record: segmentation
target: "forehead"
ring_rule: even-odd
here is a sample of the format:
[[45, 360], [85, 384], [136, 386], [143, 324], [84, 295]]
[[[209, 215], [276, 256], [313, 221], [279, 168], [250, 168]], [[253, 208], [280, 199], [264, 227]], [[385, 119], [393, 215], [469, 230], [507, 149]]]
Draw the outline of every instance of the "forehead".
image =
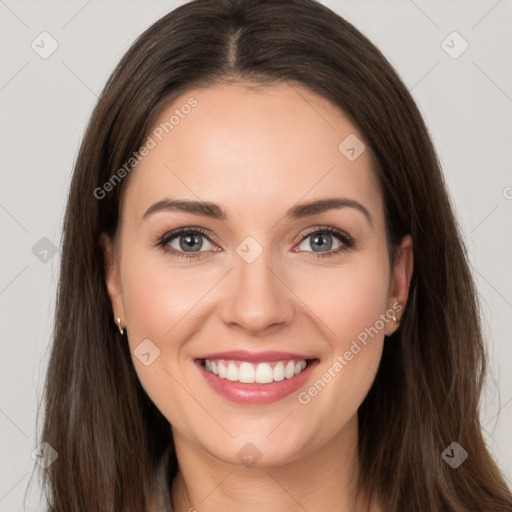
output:
[[284, 84], [255, 87], [249, 84], [231, 84], [202, 89], [192, 89], [174, 100], [162, 113], [149, 134], [155, 145], [132, 171], [125, 198], [132, 212], [140, 217], [152, 203], [168, 197], [176, 197], [208, 201], [221, 204], [239, 218], [262, 213], [263, 209], [274, 209], [281, 204], [284, 211], [297, 202], [338, 195], [363, 202], [376, 218], [380, 215], [381, 205], [379, 185], [371, 168], [368, 148], [356, 156], [363, 147], [362, 135], [332, 103], [301, 86]]

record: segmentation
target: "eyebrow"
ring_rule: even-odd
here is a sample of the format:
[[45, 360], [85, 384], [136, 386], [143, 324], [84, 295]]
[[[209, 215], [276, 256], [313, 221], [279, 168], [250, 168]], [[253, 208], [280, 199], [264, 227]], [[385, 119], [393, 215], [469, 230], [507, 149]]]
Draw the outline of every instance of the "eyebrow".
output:
[[[372, 217], [368, 209], [362, 204], [357, 201], [347, 198], [328, 198], [295, 205], [286, 212], [285, 218], [289, 220], [295, 220], [322, 213], [331, 210], [346, 208], [354, 208], [364, 215], [371, 227], [373, 227]], [[228, 215], [219, 205], [209, 202], [186, 200], [171, 199], [167, 198], [159, 201], [150, 206], [144, 214], [142, 220], [157, 212], [164, 211], [180, 211], [197, 215], [204, 216], [214, 219], [224, 221], [228, 220]]]

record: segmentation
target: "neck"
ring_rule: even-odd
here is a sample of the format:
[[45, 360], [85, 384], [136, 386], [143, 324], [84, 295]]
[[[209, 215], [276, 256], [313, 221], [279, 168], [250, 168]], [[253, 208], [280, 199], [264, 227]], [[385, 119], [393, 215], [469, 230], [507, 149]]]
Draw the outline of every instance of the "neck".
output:
[[232, 512], [249, 509], [254, 512], [263, 512], [270, 509], [276, 512], [293, 512], [302, 509], [312, 512], [330, 510], [342, 512], [357, 512], [365, 510], [360, 499], [356, 498], [356, 482], [358, 473], [357, 450], [358, 432], [356, 415], [339, 433], [326, 444], [281, 465], [269, 467], [249, 467], [231, 464], [214, 457], [174, 429], [173, 433], [177, 456], [180, 469], [173, 481], [171, 492], [173, 512], [187, 512], [195, 509], [205, 512], [219, 511]]

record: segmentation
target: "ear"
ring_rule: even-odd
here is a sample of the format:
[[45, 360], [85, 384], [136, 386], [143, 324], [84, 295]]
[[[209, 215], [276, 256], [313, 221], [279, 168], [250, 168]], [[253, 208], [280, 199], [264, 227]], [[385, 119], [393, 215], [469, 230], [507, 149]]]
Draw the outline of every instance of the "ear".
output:
[[106, 233], [102, 233], [99, 240], [103, 253], [105, 268], [105, 273], [106, 285], [111, 302], [114, 315], [114, 319], [121, 318], [121, 322], [124, 327], [125, 321], [125, 316], [122, 298], [120, 275], [118, 258], [115, 257], [114, 244], [111, 238]]
[[[403, 239], [397, 250], [395, 260], [394, 267], [391, 279], [388, 297], [388, 307], [393, 309], [396, 313], [397, 320], [400, 321], [400, 317], [402, 316], [408, 299], [410, 284], [413, 272], [413, 243], [410, 235], [406, 235]], [[397, 329], [397, 325], [391, 322], [388, 325], [392, 331], [386, 334], [390, 335]], [[402, 308], [392, 307], [396, 302], [400, 304]]]

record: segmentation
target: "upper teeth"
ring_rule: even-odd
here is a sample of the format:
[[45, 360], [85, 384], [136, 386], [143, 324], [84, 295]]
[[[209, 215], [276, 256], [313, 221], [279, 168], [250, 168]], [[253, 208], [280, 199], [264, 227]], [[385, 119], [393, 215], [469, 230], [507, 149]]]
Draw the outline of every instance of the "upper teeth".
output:
[[[264, 384], [291, 378], [300, 373], [305, 369], [307, 364], [305, 360], [297, 361], [280, 361], [276, 363], [265, 362], [258, 364], [254, 364], [247, 362], [224, 360], [211, 360], [205, 359], [205, 366], [206, 370], [220, 377], [232, 381], [236, 381], [244, 383], [257, 383]], [[274, 367], [270, 366], [274, 363]]]

